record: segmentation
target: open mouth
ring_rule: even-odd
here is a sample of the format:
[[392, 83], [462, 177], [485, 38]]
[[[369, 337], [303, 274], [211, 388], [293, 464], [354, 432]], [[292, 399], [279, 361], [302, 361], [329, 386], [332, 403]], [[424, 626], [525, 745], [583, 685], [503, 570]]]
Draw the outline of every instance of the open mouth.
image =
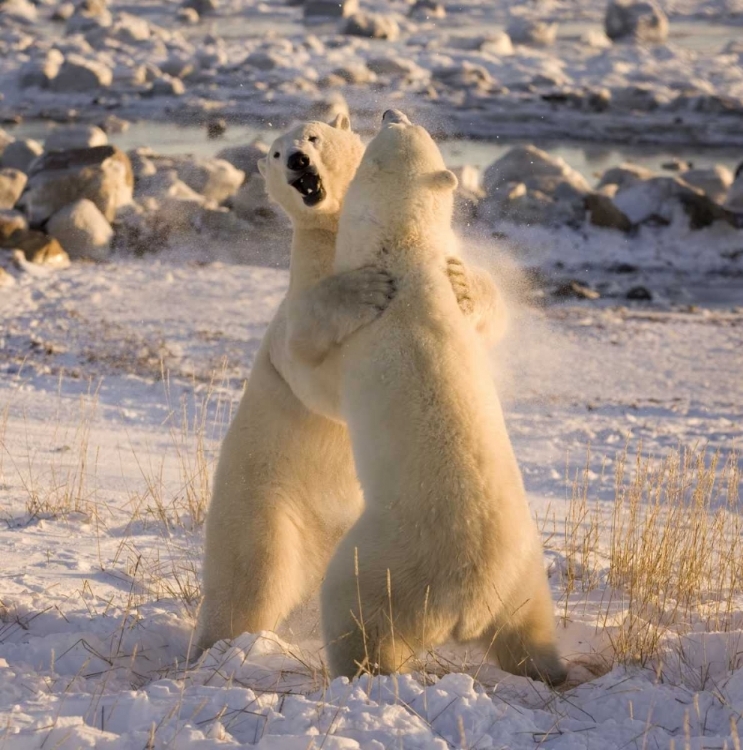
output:
[[290, 183], [302, 196], [303, 201], [306, 205], [311, 207], [320, 203], [325, 197], [325, 192], [319, 175], [314, 167], [309, 166], [298, 178]]

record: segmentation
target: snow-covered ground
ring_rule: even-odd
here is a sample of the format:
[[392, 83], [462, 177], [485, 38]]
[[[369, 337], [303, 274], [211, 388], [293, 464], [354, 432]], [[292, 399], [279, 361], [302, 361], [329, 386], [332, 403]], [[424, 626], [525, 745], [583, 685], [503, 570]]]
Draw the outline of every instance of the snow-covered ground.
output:
[[[569, 485], [588, 460], [589, 499], [610, 515], [614, 466], [625, 445], [659, 456], [680, 445], [705, 445], [726, 455], [739, 444], [743, 412], [743, 311], [730, 309], [555, 306], [540, 309], [517, 304], [512, 334], [492, 360], [534, 510], [543, 529], [565, 655], [573, 660], [571, 688], [559, 691], [502, 673], [466, 652], [441, 653], [427, 676], [325, 682], [315, 606], [312, 602], [281, 631], [281, 641], [271, 634], [247, 635], [211, 650], [202, 662], [187, 664], [200, 567], [202, 517], [218, 445], [261, 336], [286, 286], [286, 271], [233, 265], [120, 260], [103, 266], [80, 263], [60, 272], [18, 275], [17, 284], [0, 292], [0, 492], [4, 524], [1, 532], [0, 704], [3, 748], [205, 748], [256, 744], [262, 748], [517, 748], [732, 747], [743, 703], [742, 671], [736, 671], [743, 603], [734, 596], [726, 633], [693, 632], [672, 640], [666, 660], [606, 670], [612, 627], [603, 623], [606, 563], [597, 562], [595, 574], [605, 581], [589, 592], [567, 586]], [[513, 277], [506, 274], [503, 286], [518, 297]]]

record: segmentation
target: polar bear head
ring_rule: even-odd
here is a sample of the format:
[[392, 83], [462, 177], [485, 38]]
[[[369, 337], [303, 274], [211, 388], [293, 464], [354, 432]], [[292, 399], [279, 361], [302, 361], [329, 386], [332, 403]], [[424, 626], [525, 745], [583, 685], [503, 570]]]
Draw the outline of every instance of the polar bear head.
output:
[[295, 226], [335, 228], [346, 191], [362, 157], [364, 148], [359, 136], [352, 132], [349, 118], [341, 113], [330, 123], [308, 122], [296, 127], [274, 141], [268, 154], [258, 162], [259, 170], [265, 180], [269, 196], [283, 208]]
[[445, 245], [450, 247], [453, 240], [452, 228], [453, 194], [458, 184], [456, 176], [446, 168], [442, 155], [429, 133], [422, 127], [413, 125], [403, 113], [397, 110], [388, 110], [383, 117], [381, 129], [368, 145], [346, 197], [339, 227], [336, 262], [337, 272], [355, 267], [361, 262], [372, 262], [379, 255], [407, 248], [422, 252], [433, 251]]

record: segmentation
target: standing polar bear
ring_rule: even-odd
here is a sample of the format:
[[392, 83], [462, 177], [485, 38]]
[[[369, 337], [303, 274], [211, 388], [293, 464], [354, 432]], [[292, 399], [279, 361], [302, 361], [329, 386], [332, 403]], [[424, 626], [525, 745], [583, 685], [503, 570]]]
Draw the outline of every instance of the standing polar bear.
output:
[[[330, 124], [312, 122], [301, 125], [276, 140], [260, 166], [270, 196], [287, 213], [293, 225], [289, 288], [259, 348], [242, 400], [221, 448], [206, 525], [202, 604], [194, 643], [200, 651], [243, 632], [273, 629], [318, 586], [339, 538], [355, 522], [363, 507], [346, 426], [312, 412], [300, 400], [307, 383], [314, 383], [319, 373], [314, 366], [292, 356], [288, 348], [288, 330], [297, 328], [296, 321], [312, 320], [316, 311], [327, 313], [326, 330], [339, 340], [376, 318], [388, 304], [395, 291], [389, 272], [366, 267], [332, 278], [338, 220], [345, 193], [365, 150], [347, 117], [339, 116]], [[489, 336], [489, 317], [499, 312], [495, 291], [486, 274], [468, 274], [455, 258], [448, 264], [449, 280], [474, 326]], [[318, 384], [337, 393], [337, 381]]]
[[544, 569], [541, 541], [527, 502], [520, 472], [508, 437], [484, 348], [461, 314], [443, 271], [454, 240], [451, 229], [452, 199], [457, 182], [427, 131], [411, 124], [404, 114], [391, 110], [385, 114], [381, 131], [370, 144], [346, 196], [336, 248], [335, 269], [341, 276], [371, 264], [388, 271], [396, 280], [398, 293], [377, 321], [348, 337], [339, 348], [328, 345], [332, 337], [320, 328], [314, 336], [306, 326], [294, 343], [297, 353], [340, 371], [340, 410], [347, 422], [366, 508], [339, 545], [322, 586], [322, 620], [331, 673], [352, 676], [365, 669], [389, 672], [412, 669], [415, 652], [450, 640], [482, 643], [506, 670], [559, 684], [566, 677], [556, 649], [553, 602]]

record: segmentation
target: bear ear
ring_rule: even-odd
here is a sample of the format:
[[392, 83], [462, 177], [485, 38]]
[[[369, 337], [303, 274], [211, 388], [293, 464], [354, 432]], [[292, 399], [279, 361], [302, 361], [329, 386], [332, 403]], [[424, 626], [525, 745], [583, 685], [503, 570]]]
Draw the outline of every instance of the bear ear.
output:
[[350, 131], [351, 127], [350, 119], [346, 114], [340, 113], [329, 123], [331, 127], [337, 128], [341, 130]]
[[423, 176], [424, 184], [431, 189], [439, 191], [454, 191], [458, 186], [458, 180], [454, 173], [449, 170], [442, 170], [429, 173]]
[[259, 172], [261, 176], [265, 177], [267, 162], [267, 157], [262, 157], [257, 161], [257, 165]]

